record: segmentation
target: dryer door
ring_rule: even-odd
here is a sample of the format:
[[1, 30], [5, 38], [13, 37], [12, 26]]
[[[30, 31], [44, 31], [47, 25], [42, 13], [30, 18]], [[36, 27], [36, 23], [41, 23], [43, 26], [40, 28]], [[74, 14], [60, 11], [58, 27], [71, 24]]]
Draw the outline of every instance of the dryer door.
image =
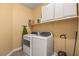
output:
[[47, 54], [47, 47], [46, 40], [45, 39], [41, 39], [39, 38], [33, 37], [32, 46], [32, 55], [35, 56], [46, 56]]

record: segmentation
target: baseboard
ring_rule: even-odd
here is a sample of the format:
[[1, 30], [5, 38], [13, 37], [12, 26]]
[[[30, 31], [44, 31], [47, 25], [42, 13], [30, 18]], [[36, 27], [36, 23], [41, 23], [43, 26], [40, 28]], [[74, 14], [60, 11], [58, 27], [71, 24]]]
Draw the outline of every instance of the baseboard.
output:
[[9, 56], [14, 52], [15, 52], [19, 50], [21, 50], [22, 47], [19, 47], [14, 49], [5, 56]]

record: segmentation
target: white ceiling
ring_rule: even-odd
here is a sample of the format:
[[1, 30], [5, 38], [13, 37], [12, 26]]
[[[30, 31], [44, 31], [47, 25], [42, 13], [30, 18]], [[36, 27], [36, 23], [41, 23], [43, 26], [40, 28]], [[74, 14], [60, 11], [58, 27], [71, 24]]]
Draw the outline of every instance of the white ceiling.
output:
[[22, 3], [23, 5], [32, 9], [33, 9], [42, 4], [44, 3]]

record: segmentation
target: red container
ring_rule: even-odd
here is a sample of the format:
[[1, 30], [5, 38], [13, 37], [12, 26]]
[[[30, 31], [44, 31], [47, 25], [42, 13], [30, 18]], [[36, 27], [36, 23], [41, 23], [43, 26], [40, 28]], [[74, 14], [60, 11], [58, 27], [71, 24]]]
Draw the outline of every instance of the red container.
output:
[[32, 20], [32, 26], [33, 28], [35, 24], [35, 20]]

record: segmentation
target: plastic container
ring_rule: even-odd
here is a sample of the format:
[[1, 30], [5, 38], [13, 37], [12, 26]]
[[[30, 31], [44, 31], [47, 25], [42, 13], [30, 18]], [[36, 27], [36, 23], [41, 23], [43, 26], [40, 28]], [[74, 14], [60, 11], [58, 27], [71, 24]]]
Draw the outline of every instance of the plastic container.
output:
[[31, 26], [31, 20], [29, 20], [28, 23], [29, 26]]
[[39, 24], [41, 20], [39, 19], [37, 19], [37, 23]]
[[31, 26], [33, 27], [35, 24], [35, 20], [32, 20], [32, 22]]

